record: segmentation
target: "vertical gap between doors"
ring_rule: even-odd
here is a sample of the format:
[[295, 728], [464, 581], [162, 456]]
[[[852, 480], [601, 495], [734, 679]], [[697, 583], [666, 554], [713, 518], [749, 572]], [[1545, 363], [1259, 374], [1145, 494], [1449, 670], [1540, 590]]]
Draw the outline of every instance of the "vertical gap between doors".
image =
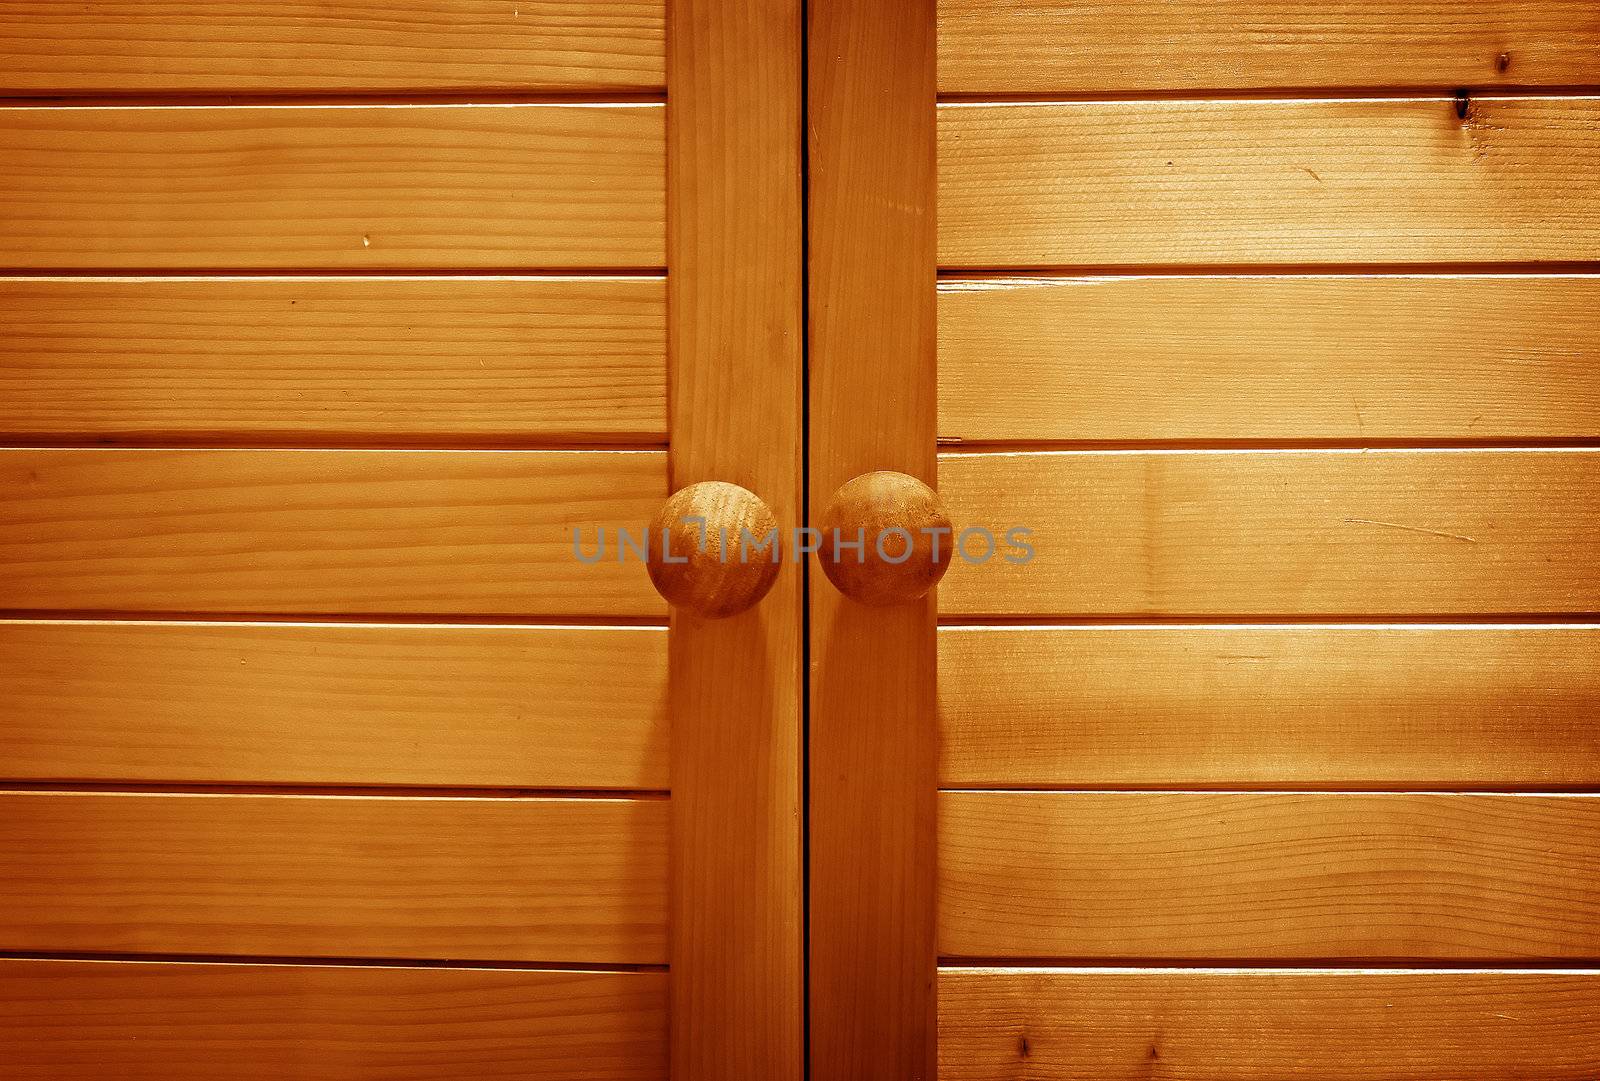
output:
[[[800, 21], [800, 98], [802, 113], [800, 129], [801, 245], [801, 450], [799, 516], [801, 526], [809, 526], [810, 502], [810, 299], [809, 12], [810, 0], [800, 0], [798, 14]], [[801, 704], [800, 735], [801, 763], [802, 925], [802, 1078], [811, 1080], [810, 880], [811, 872], [810, 730], [811, 724], [811, 623], [809, 559], [800, 559], [801, 632]]]

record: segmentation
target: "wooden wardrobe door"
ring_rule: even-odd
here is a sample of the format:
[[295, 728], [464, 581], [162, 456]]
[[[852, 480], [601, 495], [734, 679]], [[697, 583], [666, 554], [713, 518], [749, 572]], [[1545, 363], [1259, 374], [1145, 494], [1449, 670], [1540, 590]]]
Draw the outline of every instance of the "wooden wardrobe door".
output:
[[869, 609], [811, 575], [811, 1042], [814, 1076], [832, 1081], [1145, 1078], [1584, 1078], [1600, 1067], [1600, 741], [1600, 585], [1593, 542], [1600, 510], [1600, 105], [1592, 62], [1600, 26], [1583, 4], [1325, 5], [1217, 0], [1168, 3], [812, 0], [810, 20], [810, 491], [814, 521], [841, 482], [871, 470], [897, 470], [936, 484], [956, 529], [1031, 530], [1032, 559], [955, 560], [932, 601]]
[[[802, 21], [797, 0], [611, 0], [564, 3], [434, 0], [406, 5], [187, 0], [161, 5], [6, 4], [0, 54], [0, 791], [0, 1078], [243, 1078], [790, 1079], [802, 1077], [801, 570], [791, 565], [756, 610], [718, 623], [669, 614], [638, 559], [619, 559], [617, 530], [640, 531], [674, 487], [712, 477], [755, 489], [787, 523], [798, 515], [802, 469]], [[607, 558], [580, 561], [605, 531]]]

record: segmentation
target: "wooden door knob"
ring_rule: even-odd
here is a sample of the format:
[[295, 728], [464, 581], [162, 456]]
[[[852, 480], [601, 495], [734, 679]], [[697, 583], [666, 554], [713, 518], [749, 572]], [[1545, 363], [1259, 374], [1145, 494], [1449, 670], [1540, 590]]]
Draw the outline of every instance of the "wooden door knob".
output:
[[648, 536], [647, 570], [656, 589], [671, 604], [709, 618], [731, 617], [752, 607], [770, 590], [780, 570], [781, 546], [778, 541], [776, 517], [766, 503], [751, 491], [729, 482], [709, 481], [688, 485], [672, 495], [654, 517]]
[[918, 479], [900, 472], [878, 471], [857, 476], [840, 487], [822, 513], [818, 526], [821, 532], [818, 553], [825, 575], [842, 594], [865, 605], [883, 606], [917, 600], [934, 587], [948, 568], [954, 544], [951, 523], [936, 492]]

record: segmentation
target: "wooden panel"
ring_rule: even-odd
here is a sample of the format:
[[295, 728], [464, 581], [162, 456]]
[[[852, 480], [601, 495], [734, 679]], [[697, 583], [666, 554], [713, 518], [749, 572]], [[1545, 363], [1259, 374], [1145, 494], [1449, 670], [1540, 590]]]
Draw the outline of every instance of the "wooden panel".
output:
[[25, 951], [120, 952], [639, 963], [665, 962], [668, 807], [665, 800], [600, 800], [25, 793], [0, 796], [0, 948]]
[[[617, 560], [616, 527], [639, 531], [665, 494], [665, 455], [660, 452], [587, 452], [106, 450], [0, 451], [0, 491], [6, 494], [6, 513], [0, 517], [0, 607], [37, 610], [656, 615], [663, 609], [639, 559]], [[579, 528], [584, 552], [592, 559], [598, 526], [607, 529], [606, 558], [588, 565], [576, 558], [572, 531]]]
[[1381, 0], [1333, 6], [1297, 0], [939, 0], [940, 90], [970, 93], [1241, 89], [1278, 87], [1523, 86], [1592, 83], [1600, 41], [1600, 15], [1587, 0]]
[[12, 436], [47, 437], [79, 434], [116, 438], [338, 439], [663, 439], [665, 434], [665, 284], [659, 279], [485, 279], [455, 278], [0, 279], [0, 429]]
[[272, 106], [242, 107], [0, 108], [0, 155], [8, 164], [0, 183], [0, 248], [13, 268], [426, 268], [663, 266], [663, 108], [658, 105], [565, 105]]
[[[940, 590], [941, 611], [956, 614], [1309, 614], [1547, 613], [1600, 611], [1600, 567], [1594, 559], [1600, 452], [1589, 450], [1435, 450], [1407, 451], [1081, 452], [944, 456], [940, 465], [941, 492], [958, 527], [987, 527], [997, 536], [999, 553], [983, 564], [957, 560]], [[1036, 557], [1026, 564], [1005, 562], [1023, 556], [1003, 541], [1012, 527], [1031, 528]], [[980, 536], [966, 542], [974, 559], [985, 550]]]
[[666, 974], [414, 968], [0, 960], [0, 1078], [34, 1081], [78, 1081], [88, 1074], [108, 1072], [127, 1081], [320, 1081], [333, 1075], [349, 1081], [429, 1081], [462, 1075], [502, 1081], [567, 1081], [576, 1076], [603, 1081], [666, 1081]]
[[[809, 205], [808, 520], [815, 520], [840, 484], [864, 472], [895, 469], [932, 483], [935, 471], [935, 0], [812, 0], [807, 4]], [[911, 1081], [935, 1076], [934, 967], [935, 614], [932, 600], [874, 609], [848, 602], [815, 570], [810, 576], [809, 821], [810, 1073], [820, 1081]]]
[[1600, 953], [1600, 797], [1580, 796], [1398, 794], [948, 792], [940, 796], [940, 950], [959, 957], [1188, 958], [1584, 958]]
[[[803, 520], [804, 268], [802, 161], [804, 142], [803, 14], [801, 0], [670, 0], [671, 153], [669, 178], [671, 475], [673, 490], [702, 481], [735, 482], [761, 495], [785, 530]], [[673, 815], [672, 1077], [696, 1081], [801, 1081], [805, 1076], [805, 910], [803, 850], [803, 614], [800, 567], [784, 565], [770, 593], [751, 610], [718, 621], [675, 610], [670, 635]]]
[[1116, 627], [950, 628], [940, 634], [941, 782], [958, 787], [1125, 784], [1534, 785], [1600, 784], [1600, 626], [1127, 626]]
[[0, 622], [0, 770], [6, 778], [28, 780], [382, 784], [665, 789], [668, 785], [666, 698], [666, 632], [659, 628], [614, 628], [295, 624], [8, 622]]
[[940, 436], [964, 440], [1501, 439], [1578, 439], [1600, 432], [1600, 278], [1593, 276], [1361, 276], [1295, 277], [1133, 277], [949, 282], [940, 291]]
[[1600, 99], [1575, 97], [1300, 101], [1158, 101], [943, 106], [940, 110], [939, 250], [941, 263], [956, 266], [1098, 265], [1593, 260], [1600, 247]]
[[1219, 1081], [1367, 1081], [1378, 1076], [1388, 1081], [1588, 1081], [1600, 1068], [1600, 973], [1504, 971], [1078, 971], [957, 969], [940, 973], [942, 1081], [977, 1081], [1003, 1077], [1041, 1081], [1144, 1081], [1152, 1077], [1207, 1077]]
[[424, 0], [396, 6], [375, 0], [341, 0], [336, 4], [306, 0], [122, 0], [74, 6], [49, 0], [7, 0], [0, 30], [0, 89], [7, 93], [95, 91], [336, 91], [458, 89], [651, 89], [663, 86], [663, 0]]

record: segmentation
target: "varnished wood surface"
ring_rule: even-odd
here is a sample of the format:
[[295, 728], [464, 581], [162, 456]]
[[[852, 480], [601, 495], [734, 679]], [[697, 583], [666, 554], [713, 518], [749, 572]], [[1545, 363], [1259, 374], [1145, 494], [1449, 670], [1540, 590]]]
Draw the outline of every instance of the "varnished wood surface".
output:
[[[1031, 528], [1036, 556], [1028, 563], [1009, 563], [1001, 553], [982, 563], [955, 561], [940, 590], [941, 613], [950, 614], [1396, 615], [1593, 612], [1600, 609], [1600, 570], [1594, 558], [1595, 493], [1600, 490], [1600, 452], [1589, 450], [1400, 450], [1391, 451], [1088, 452], [944, 455], [940, 465], [940, 490], [957, 528], [986, 527], [1001, 540], [1012, 527]], [[967, 543], [974, 558], [985, 549], [980, 537]]]
[[1600, 784], [1600, 625], [1507, 626], [1245, 625], [945, 628], [940, 635], [941, 784], [954, 787], [1146, 785], [1511, 786]]
[[423, 268], [657, 267], [664, 264], [664, 108], [657, 104], [614, 105], [474, 105], [0, 108], [0, 253], [12, 269]]
[[[669, 0], [669, 323], [671, 487], [716, 480], [742, 486], [763, 501], [785, 534], [802, 520], [804, 358], [803, 169], [804, 126], [803, 19], [801, 0]], [[803, 794], [803, 600], [800, 571], [788, 551], [767, 596], [741, 614], [713, 621], [676, 608], [670, 631], [670, 706], [673, 729], [672, 1076], [697, 1081], [800, 1081], [805, 1075]]]
[[1337, 276], [1121, 277], [947, 281], [940, 290], [940, 437], [984, 441], [1379, 440], [1582, 439], [1600, 432], [1600, 278], [1592, 276], [1344, 275]]
[[1593, 83], [1600, 40], [1600, 15], [1587, 0], [1383, 0], [1332, 6], [1301, 0], [939, 0], [940, 91], [971, 94], [1215, 90], [1287, 87], [1527, 86]]
[[748, 489], [725, 481], [699, 481], [676, 490], [658, 511], [652, 523], [653, 543], [647, 564], [653, 585], [678, 615], [722, 619], [746, 612], [766, 597], [782, 571], [783, 547], [779, 539], [780, 527], [769, 505]]
[[0, 430], [6, 435], [41, 438], [288, 440], [491, 440], [646, 441], [666, 438], [665, 285], [659, 278], [400, 278], [231, 277], [225, 278], [0, 278]]
[[[844, 483], [813, 520], [822, 538], [816, 557], [829, 582], [849, 600], [874, 607], [886, 607], [924, 600], [948, 568], [952, 544], [935, 539], [951, 533], [951, 523], [936, 492], [921, 480], [904, 473], [884, 470], [862, 474]], [[853, 539], [856, 547], [853, 552], [846, 547]]]
[[945, 106], [940, 108], [939, 259], [950, 266], [1485, 262], [1595, 259], [1600, 247], [1600, 98], [1450, 98], [1396, 100], [1150, 101]]
[[604, 800], [22, 792], [0, 795], [0, 949], [29, 951], [636, 963], [666, 962], [668, 803], [663, 800]]
[[72, 1081], [107, 1072], [125, 1081], [319, 1081], [334, 1076], [351, 1081], [441, 1081], [463, 1075], [507, 1081], [666, 1081], [667, 974], [655, 972], [498, 971], [431, 968], [0, 960], [0, 1077], [12, 1081]]
[[80, 6], [49, 0], [7, 0], [0, 24], [0, 91], [8, 94], [85, 92], [394, 91], [413, 93], [436, 89], [560, 90], [657, 89], [663, 85], [664, 0], [425, 0], [399, 5], [373, 0], [289, 0], [116, 0]]
[[1089, 792], [947, 792], [940, 794], [940, 952], [951, 957], [1013, 957], [1227, 959], [1579, 959], [1600, 956], [1600, 797], [1436, 794]]
[[[933, 0], [810, 0], [807, 44], [809, 196], [808, 522], [816, 522], [840, 485], [863, 473], [890, 469], [933, 485], [936, 390], [935, 321], [935, 45]], [[843, 599], [814, 562], [810, 573], [809, 824], [810, 1073], [820, 1081], [932, 1081], [935, 1068], [934, 931], [935, 648], [932, 598], [875, 610]]]
[[1151, 1078], [1207, 1078], [1219, 1081], [1279, 1081], [1286, 1076], [1321, 1081], [1588, 1081], [1600, 1068], [1600, 972], [1470, 971], [1030, 970], [961, 968], [941, 971], [940, 1075], [944, 1081], [1146, 1081]]
[[30, 781], [369, 784], [665, 789], [669, 784], [665, 630], [660, 628], [4, 621], [0, 623], [0, 777]]
[[[16, 610], [168, 611], [658, 616], [664, 610], [639, 560], [618, 561], [617, 527], [637, 535], [665, 493], [665, 454], [653, 451], [61, 450], [0, 451], [0, 489], [7, 497], [0, 523], [0, 607]], [[606, 558], [587, 565], [574, 556], [572, 529], [579, 528], [582, 552], [593, 557], [599, 526], [607, 528]]]

